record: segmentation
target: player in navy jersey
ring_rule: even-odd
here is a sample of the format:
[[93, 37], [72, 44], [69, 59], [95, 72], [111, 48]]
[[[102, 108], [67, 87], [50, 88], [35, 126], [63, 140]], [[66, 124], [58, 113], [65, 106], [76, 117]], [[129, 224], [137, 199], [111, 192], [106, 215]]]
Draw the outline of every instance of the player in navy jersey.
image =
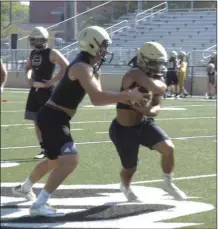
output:
[[[37, 159], [43, 158], [45, 156], [44, 143], [42, 139], [40, 131], [36, 122], [36, 116], [40, 108], [45, 104], [52, 94], [54, 84], [62, 77], [67, 66], [69, 64], [67, 60], [58, 50], [49, 48], [48, 45], [48, 41], [49, 35], [47, 30], [43, 27], [35, 27], [31, 33], [29, 37], [30, 44], [33, 49], [27, 62], [26, 69], [26, 80], [30, 89], [26, 105], [25, 115], [25, 119], [33, 121], [35, 125], [36, 135], [38, 139], [39, 143], [41, 147], [41, 152], [34, 157]], [[54, 70], [56, 65], [60, 65], [60, 70], [57, 75], [53, 77]]]
[[169, 53], [168, 67], [166, 77], [166, 83], [168, 87], [168, 94], [169, 92], [171, 96], [173, 94], [173, 90], [172, 87], [174, 87], [175, 96], [177, 99], [178, 93], [178, 89], [179, 91], [178, 85], [179, 81], [178, 80], [178, 61], [177, 57], [178, 55], [176, 51], [173, 51]]
[[93, 105], [105, 105], [119, 102], [136, 101], [141, 101], [143, 98], [143, 94], [137, 91], [109, 92], [103, 92], [98, 79], [99, 76], [98, 71], [101, 66], [109, 55], [108, 48], [111, 43], [111, 40], [106, 30], [98, 26], [91, 26], [84, 29], [79, 33], [78, 38], [80, 48], [80, 52], [73, 62], [67, 68], [63, 77], [57, 86], [52, 96], [49, 100], [40, 110], [37, 117], [37, 123], [42, 134], [42, 138], [45, 146], [47, 159], [38, 164], [24, 183], [13, 188], [14, 194], [25, 197], [27, 199], [35, 200], [35, 195], [32, 190], [33, 185], [49, 172], [51, 172], [44, 187], [41, 191], [37, 199], [32, 205], [29, 212], [33, 216], [39, 215], [44, 216], [56, 216], [60, 215], [56, 210], [47, 205], [48, 200], [52, 194], [65, 179], [76, 167], [78, 163], [78, 151], [76, 147], [70, 131], [70, 120], [76, 113], [78, 107], [87, 92]]
[[216, 98], [216, 94], [217, 80], [217, 56], [216, 52], [213, 52], [211, 55], [210, 59], [207, 65], [207, 69], [208, 83], [208, 92], [205, 97], [211, 99]]

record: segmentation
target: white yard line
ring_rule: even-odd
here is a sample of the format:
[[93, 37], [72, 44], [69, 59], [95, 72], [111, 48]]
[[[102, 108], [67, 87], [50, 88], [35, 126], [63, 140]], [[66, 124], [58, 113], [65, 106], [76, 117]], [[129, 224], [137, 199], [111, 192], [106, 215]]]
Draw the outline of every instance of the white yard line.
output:
[[[84, 129], [77, 128], [75, 129], [70, 129], [73, 131], [80, 131]], [[26, 127], [26, 129], [35, 129], [35, 127], [33, 126], [29, 127]]]
[[[202, 178], [215, 177], [218, 175], [216, 174], [210, 174], [206, 175], [202, 175], [192, 176], [183, 177], [173, 178], [173, 180], [184, 180], [197, 179]], [[133, 182], [130, 184], [142, 184], [151, 183], [162, 182], [163, 180], [164, 179], [160, 179], [156, 180], [152, 180], [142, 181]]]
[[[203, 117], [186, 117], [170, 118], [158, 118], [154, 120], [161, 121], [167, 120], [165, 121], [171, 120], [169, 121], [178, 120], [187, 120], [204, 119], [214, 119], [217, 117], [215, 116], [207, 116]], [[69, 122], [72, 124], [81, 124], [98, 123], [110, 123], [112, 120], [108, 121], [81, 121]], [[2, 124], [1, 127], [8, 127], [25, 126], [33, 126], [33, 124], [29, 123], [30, 124], [25, 123], [23, 124]]]
[[[184, 109], [185, 111], [184, 107], [214, 107], [216, 106], [215, 102], [214, 104], [208, 104], [202, 105], [198, 104], [194, 105], [188, 105], [174, 106], [170, 106], [162, 107], [161, 111], [162, 110], [168, 110], [170, 107], [172, 111], [174, 107], [176, 109], [179, 109], [177, 108]], [[114, 109], [115, 109], [115, 105], [105, 106], [99, 106], [93, 107], [95, 106], [91, 107], [90, 105], [85, 105], [81, 107], [80, 106], [79, 110], [86, 111], [97, 110]], [[16, 113], [25, 112], [25, 110], [1, 110], [1, 113]], [[4, 104], [7, 103], [5, 104], [10, 103], [14, 103], [9, 101], [4, 103]], [[24, 103], [22, 102], [15, 102], [18, 103]]]
[[[184, 137], [180, 137], [170, 138], [173, 140], [185, 140], [192, 139], [209, 138], [213, 138], [217, 136], [215, 135], [208, 135], [204, 136], [192, 136]], [[2, 147], [1, 150], [20, 149], [31, 148], [36, 148], [40, 146], [16, 146], [14, 147]], [[91, 142], [84, 142], [74, 143], [77, 145], [83, 145], [92, 144], [96, 144], [111, 143], [111, 141], [93, 141]]]
[[[188, 180], [193, 179], [206, 178], [215, 177], [218, 175], [216, 174], [208, 174], [204, 175], [197, 175], [193, 176], [181, 177], [173, 178], [173, 180]], [[153, 179], [155, 180], [139, 181], [133, 182], [130, 184], [137, 184], [152, 183], [161, 182], [164, 180], [158, 179], [159, 180]], [[3, 187], [13, 187], [20, 184], [20, 182], [6, 183], [8, 182], [2, 182], [1, 185]], [[85, 184], [78, 184], [76, 185], [60, 185], [59, 189], [60, 188], [64, 189], [65, 188], [67, 189], [79, 187], [80, 186]], [[44, 187], [44, 184], [42, 183], [37, 183], [33, 186], [36, 188], [40, 188]], [[120, 184], [118, 183], [116, 184], [107, 184], [111, 186], [112, 185], [117, 186]]]

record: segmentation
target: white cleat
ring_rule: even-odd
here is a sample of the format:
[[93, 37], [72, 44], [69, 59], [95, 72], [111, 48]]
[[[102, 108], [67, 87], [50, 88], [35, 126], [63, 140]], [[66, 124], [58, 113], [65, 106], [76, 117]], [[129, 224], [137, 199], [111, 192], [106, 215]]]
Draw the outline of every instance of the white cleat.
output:
[[125, 196], [129, 202], [136, 201], [134, 202], [138, 202], [140, 201], [137, 196], [133, 193], [132, 189], [129, 187], [128, 188], [126, 187], [121, 183], [120, 188], [121, 191]]
[[45, 154], [45, 150], [42, 150], [40, 153], [34, 156], [34, 159], [42, 159], [46, 157]]
[[173, 197], [177, 200], [186, 200], [187, 198], [186, 194], [181, 190], [174, 184], [172, 183], [164, 182], [163, 185], [163, 190]]
[[36, 216], [53, 217], [60, 217], [66, 215], [63, 213], [56, 212], [58, 211], [47, 204], [43, 205], [37, 205], [35, 202], [31, 207], [29, 211], [30, 215], [30, 216], [34, 217]]
[[13, 194], [20, 197], [24, 197], [26, 200], [31, 201], [36, 200], [36, 196], [31, 188], [29, 191], [25, 191], [22, 186], [23, 185], [19, 185], [12, 188], [12, 190]]

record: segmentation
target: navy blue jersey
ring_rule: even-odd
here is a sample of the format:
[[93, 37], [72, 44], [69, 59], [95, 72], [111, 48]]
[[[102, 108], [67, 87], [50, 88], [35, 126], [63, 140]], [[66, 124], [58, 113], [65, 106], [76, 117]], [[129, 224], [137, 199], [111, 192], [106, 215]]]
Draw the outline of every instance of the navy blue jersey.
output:
[[171, 57], [168, 62], [168, 70], [172, 71], [176, 71], [177, 69], [177, 61], [175, 57]]
[[41, 80], [46, 79], [44, 80], [49, 80], [51, 79], [55, 68], [55, 64], [51, 62], [50, 57], [51, 48], [46, 48], [46, 49], [40, 50], [32, 50], [30, 54], [30, 59], [32, 67], [33, 75], [34, 76], [33, 80], [39, 82], [44, 82]]

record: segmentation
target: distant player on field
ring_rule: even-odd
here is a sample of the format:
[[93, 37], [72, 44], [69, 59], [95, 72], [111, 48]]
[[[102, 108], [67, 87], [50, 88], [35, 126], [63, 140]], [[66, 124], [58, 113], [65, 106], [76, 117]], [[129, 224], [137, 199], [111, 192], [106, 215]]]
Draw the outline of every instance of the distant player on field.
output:
[[213, 53], [212, 54], [210, 60], [207, 65], [207, 73], [208, 81], [207, 85], [208, 87], [208, 92], [206, 94], [205, 98], [207, 98], [212, 99], [216, 97], [217, 78], [217, 53], [215, 52]]
[[[67, 66], [69, 64], [66, 58], [57, 50], [48, 48], [48, 41], [49, 35], [47, 30], [43, 27], [35, 27], [31, 33], [29, 37], [30, 44], [33, 49], [30, 54], [29, 58], [26, 65], [26, 80], [30, 88], [30, 89], [26, 105], [25, 115], [25, 119], [33, 121], [35, 125], [35, 129], [38, 140], [41, 147], [41, 152], [34, 158], [39, 159], [45, 157], [44, 147], [44, 143], [39, 129], [36, 123], [36, 116], [40, 108], [45, 104], [52, 94], [54, 84], [62, 77]], [[56, 65], [60, 65], [60, 69], [56, 76], [53, 77], [54, 70]]]

